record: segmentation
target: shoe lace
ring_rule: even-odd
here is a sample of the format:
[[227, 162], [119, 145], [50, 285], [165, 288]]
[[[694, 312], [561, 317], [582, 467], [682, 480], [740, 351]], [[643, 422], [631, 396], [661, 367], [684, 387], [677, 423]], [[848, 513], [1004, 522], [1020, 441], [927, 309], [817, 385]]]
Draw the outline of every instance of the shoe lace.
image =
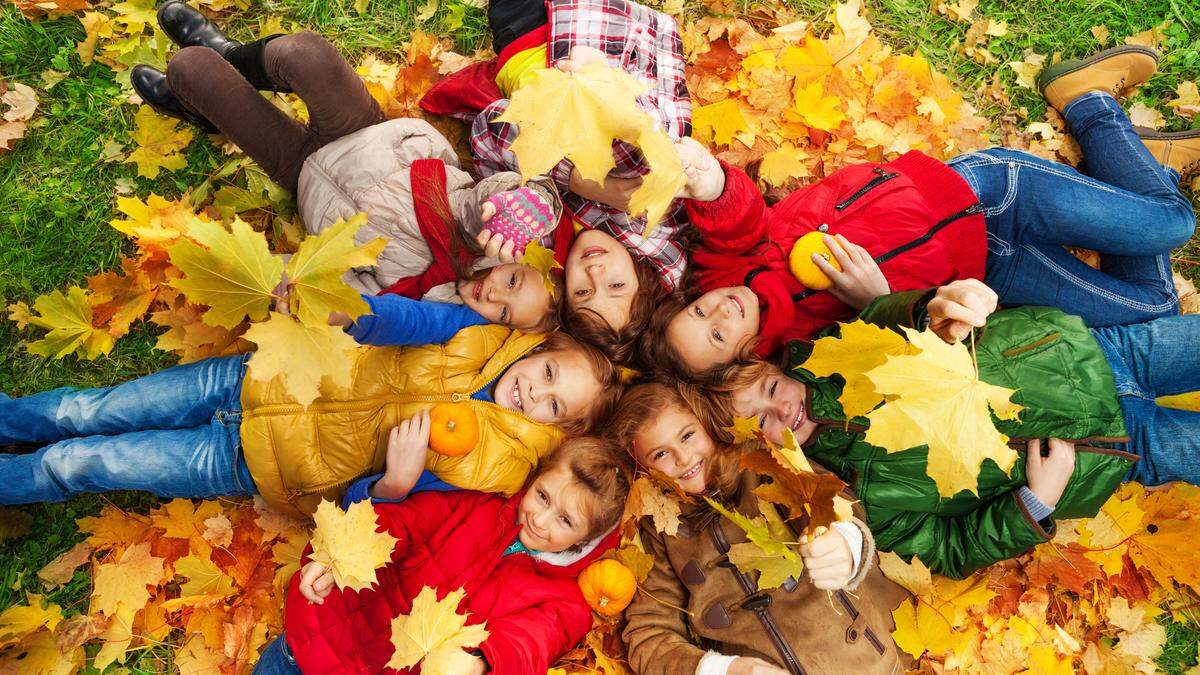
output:
[[1126, 77], [1121, 77], [1113, 87], [1113, 94], [1119, 94], [1124, 90], [1124, 86], [1126, 82]]

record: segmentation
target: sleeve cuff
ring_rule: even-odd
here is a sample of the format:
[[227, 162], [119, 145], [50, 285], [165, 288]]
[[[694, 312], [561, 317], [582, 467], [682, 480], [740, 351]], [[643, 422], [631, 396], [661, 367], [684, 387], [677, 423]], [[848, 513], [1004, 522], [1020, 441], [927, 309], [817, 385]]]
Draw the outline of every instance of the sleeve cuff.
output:
[[370, 308], [370, 312], [359, 317], [344, 331], [360, 344], [366, 344], [373, 330], [376, 320], [376, 315], [375, 296], [362, 294], [361, 297], [367, 303]]
[[695, 675], [726, 675], [730, 666], [737, 657], [726, 655], [713, 651], [708, 651], [701, 659], [695, 671]]
[[1032, 519], [1039, 522], [1045, 520], [1054, 512], [1054, 508], [1045, 504], [1026, 486], [1023, 486], [1018, 489], [1018, 495], [1022, 503]]
[[864, 537], [859, 528], [851, 522], [844, 522], [841, 521], [832, 523], [832, 527], [846, 540], [851, 552], [853, 563], [852, 571], [850, 575], [850, 580], [857, 577], [861, 567]]
[[554, 182], [562, 194], [570, 191], [570, 177], [574, 168], [573, 163], [566, 159], [563, 159], [549, 171], [549, 176]]

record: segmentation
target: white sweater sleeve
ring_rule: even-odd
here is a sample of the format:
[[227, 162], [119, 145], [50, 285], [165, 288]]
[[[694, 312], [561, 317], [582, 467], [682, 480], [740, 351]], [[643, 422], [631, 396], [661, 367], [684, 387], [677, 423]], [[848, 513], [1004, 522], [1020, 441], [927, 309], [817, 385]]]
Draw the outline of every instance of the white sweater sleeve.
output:
[[838, 521], [832, 524], [833, 528], [844, 538], [849, 546], [852, 555], [853, 563], [852, 571], [849, 578], [853, 579], [857, 576], [860, 569], [863, 549], [863, 536], [861, 530], [851, 522]]
[[697, 667], [694, 675], [727, 675], [728, 668], [737, 657], [724, 655], [714, 651], [708, 651], [702, 658]]

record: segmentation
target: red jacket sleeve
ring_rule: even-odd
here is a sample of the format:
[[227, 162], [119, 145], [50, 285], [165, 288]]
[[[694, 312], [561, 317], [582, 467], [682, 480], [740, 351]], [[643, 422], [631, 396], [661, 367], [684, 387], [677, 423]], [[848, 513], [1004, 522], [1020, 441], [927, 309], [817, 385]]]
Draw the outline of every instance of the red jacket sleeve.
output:
[[393, 552], [392, 561], [398, 561], [406, 555], [413, 540], [422, 541], [431, 538], [436, 530], [442, 528], [454, 515], [468, 513], [481, 496], [487, 497], [485, 493], [461, 490], [420, 492], [402, 502], [375, 504], [377, 521], [382, 528], [398, 540]]
[[536, 605], [514, 614], [487, 621], [489, 636], [480, 647], [493, 675], [526, 675], [530, 673], [545, 673], [553, 663], [577, 644], [589, 631], [592, 621], [591, 611], [581, 598], [554, 600]]
[[721, 161], [721, 165], [725, 173], [725, 188], [720, 197], [710, 203], [690, 199], [684, 201], [691, 222], [699, 234], [704, 247], [718, 253], [739, 254], [751, 249], [765, 238], [768, 226], [767, 217], [769, 212], [761, 193], [749, 176], [736, 167]]

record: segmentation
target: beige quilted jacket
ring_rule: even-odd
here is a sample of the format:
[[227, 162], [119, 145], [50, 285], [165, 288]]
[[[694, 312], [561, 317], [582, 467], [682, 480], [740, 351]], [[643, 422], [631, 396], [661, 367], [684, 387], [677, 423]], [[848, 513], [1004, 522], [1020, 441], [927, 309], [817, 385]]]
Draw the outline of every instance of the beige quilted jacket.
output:
[[[447, 189], [451, 211], [472, 240], [480, 227], [478, 212], [480, 202], [495, 193], [519, 186], [520, 174], [509, 172], [499, 173], [478, 183], [461, 168], [451, 144], [427, 121], [416, 119], [395, 119], [360, 130], [322, 147], [306, 160], [299, 177], [297, 199], [305, 229], [315, 235], [339, 220], [365, 211], [369, 221], [356, 235], [360, 244], [382, 236], [389, 242], [378, 258], [378, 266], [351, 270], [345, 281], [363, 293], [375, 294], [401, 278], [421, 274], [432, 262], [431, 253], [420, 232], [414, 212], [409, 169], [414, 160], [426, 158], [441, 159], [446, 165]], [[425, 299], [460, 302], [452, 284], [447, 283], [429, 290]], [[536, 180], [540, 192], [548, 189], [553, 203], [558, 206], [557, 194], [549, 180]], [[477, 267], [489, 266], [482, 258]]]

